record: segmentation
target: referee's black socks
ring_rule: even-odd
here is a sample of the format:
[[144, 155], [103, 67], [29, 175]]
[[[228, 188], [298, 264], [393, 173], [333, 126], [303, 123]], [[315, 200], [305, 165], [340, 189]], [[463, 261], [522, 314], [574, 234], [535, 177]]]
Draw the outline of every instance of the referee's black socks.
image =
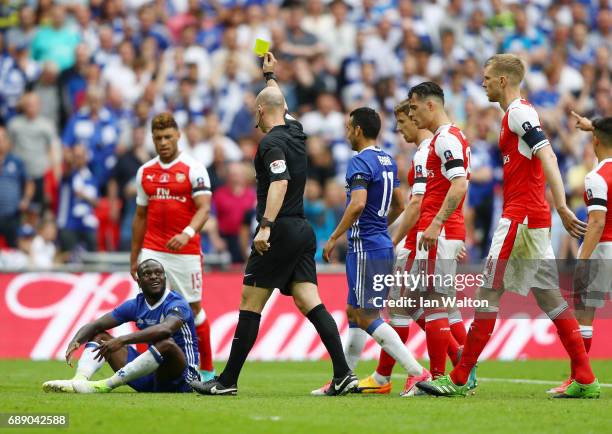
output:
[[230, 387], [236, 384], [241, 370], [246, 359], [256, 340], [258, 334], [261, 316], [259, 313], [245, 310], [240, 310], [239, 315], [239, 320], [237, 325], [232, 343], [230, 354], [226, 367], [219, 377], [218, 381], [225, 387]]
[[350, 370], [346, 362], [337, 325], [333, 318], [323, 304], [319, 304], [310, 311], [306, 315], [316, 329], [333, 362], [334, 378], [344, 377]]

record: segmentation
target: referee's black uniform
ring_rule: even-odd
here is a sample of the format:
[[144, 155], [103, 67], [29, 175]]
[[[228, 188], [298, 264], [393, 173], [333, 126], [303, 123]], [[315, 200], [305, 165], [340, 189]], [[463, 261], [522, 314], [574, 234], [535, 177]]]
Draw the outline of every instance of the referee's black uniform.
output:
[[290, 283], [295, 282], [310, 282], [317, 284], [315, 260], [316, 242], [314, 231], [304, 216], [303, 198], [307, 174], [306, 136], [300, 123], [289, 115], [285, 115], [285, 125], [274, 126], [261, 141], [254, 160], [257, 184], [257, 220], [261, 221], [265, 211], [269, 186], [273, 181], [288, 180], [286, 193], [280, 210], [270, 231], [270, 249], [261, 256], [253, 247], [245, 269], [243, 284], [268, 289], [278, 288], [285, 295], [291, 295]]

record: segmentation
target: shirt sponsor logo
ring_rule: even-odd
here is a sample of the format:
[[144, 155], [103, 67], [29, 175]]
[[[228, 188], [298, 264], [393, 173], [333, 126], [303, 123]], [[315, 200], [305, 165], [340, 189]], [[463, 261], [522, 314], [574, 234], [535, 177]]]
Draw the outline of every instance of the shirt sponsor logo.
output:
[[186, 179], [186, 175], [180, 172], [179, 171], [176, 175], [176, 181], [180, 183], [184, 182]]
[[286, 171], [286, 162], [283, 160], [275, 160], [277, 161], [273, 161], [270, 165], [270, 169], [273, 174], [280, 174]]
[[158, 187], [156, 190], [156, 194], [150, 196], [151, 201], [152, 200], [174, 200], [178, 201], [182, 203], [185, 203], [187, 199], [185, 196], [180, 196], [172, 195], [170, 189], [168, 188], [164, 188]]

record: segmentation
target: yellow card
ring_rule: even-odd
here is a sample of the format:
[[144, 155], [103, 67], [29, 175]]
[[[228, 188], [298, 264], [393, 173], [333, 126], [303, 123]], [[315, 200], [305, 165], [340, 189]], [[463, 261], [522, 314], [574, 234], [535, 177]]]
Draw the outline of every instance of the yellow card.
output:
[[255, 43], [254, 52], [257, 56], [262, 57], [264, 56], [267, 51], [268, 53], [270, 46], [270, 42], [259, 38], [258, 37], [255, 41]]

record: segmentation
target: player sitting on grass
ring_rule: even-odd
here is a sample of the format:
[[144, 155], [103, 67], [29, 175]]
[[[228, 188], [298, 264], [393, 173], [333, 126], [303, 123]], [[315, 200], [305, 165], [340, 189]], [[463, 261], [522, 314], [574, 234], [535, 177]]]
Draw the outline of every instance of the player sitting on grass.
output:
[[[78, 364], [75, 376], [70, 380], [49, 381], [43, 384], [43, 391], [52, 392], [103, 393], [126, 384], [139, 392], [192, 392], [189, 382], [199, 379], [198, 366], [198, 349], [193, 316], [189, 305], [180, 295], [166, 288], [166, 280], [164, 268], [158, 261], [150, 259], [142, 262], [137, 269], [138, 282], [143, 292], [135, 298], [128, 300], [107, 314], [81, 328], [69, 344], [66, 353], [66, 360], [71, 367], [73, 353], [85, 342], [85, 348]], [[114, 338], [106, 331], [129, 321], [134, 321], [140, 331]], [[98, 381], [88, 381], [102, 366], [105, 359], [116, 373], [112, 376]], [[141, 354], [128, 344], [149, 343], [149, 349]]]

